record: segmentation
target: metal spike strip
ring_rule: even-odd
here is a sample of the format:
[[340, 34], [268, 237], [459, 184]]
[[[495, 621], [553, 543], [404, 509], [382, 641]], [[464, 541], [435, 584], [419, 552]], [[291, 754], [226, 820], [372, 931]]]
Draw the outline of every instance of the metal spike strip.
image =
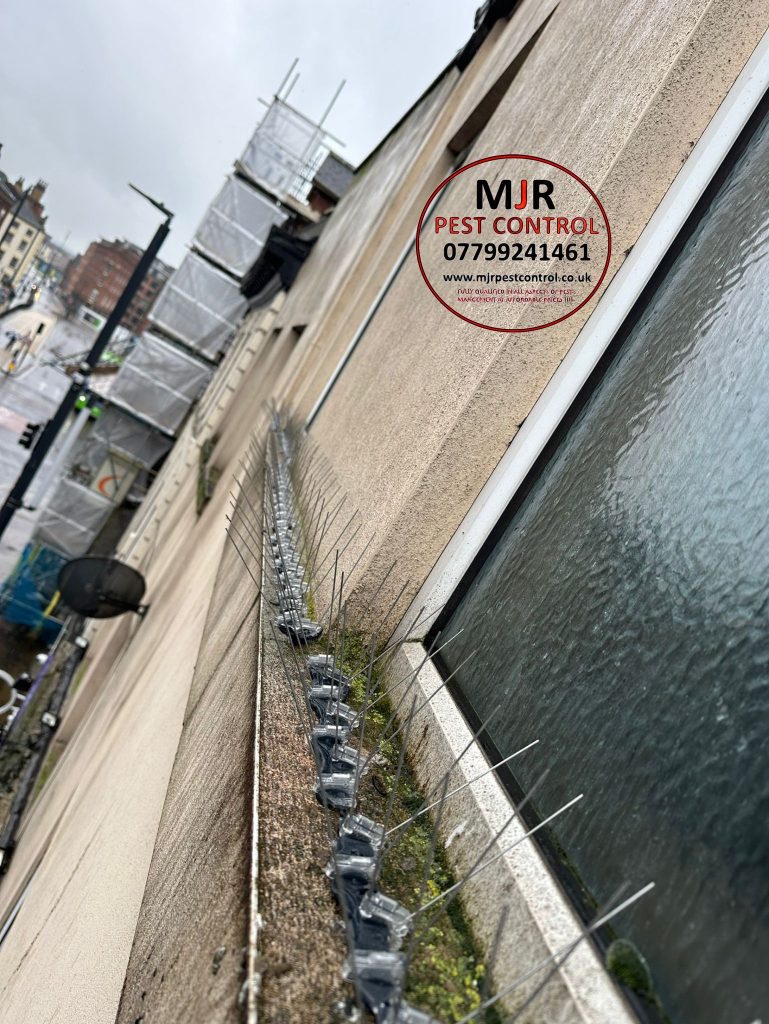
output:
[[[324, 810], [332, 850], [326, 873], [343, 917], [349, 952], [342, 975], [352, 984], [359, 1021], [365, 1007], [379, 1024], [441, 1024], [436, 1019], [409, 1004], [404, 997], [409, 966], [431, 924], [463, 890], [466, 883], [582, 799], [579, 795], [491, 858], [484, 858], [546, 777], [546, 771], [462, 879], [432, 899], [422, 903], [436, 853], [439, 825], [447, 800], [492, 771], [538, 744], [536, 740], [449, 792], [450, 773], [485, 728], [487, 719], [429, 792], [419, 810], [406, 821], [388, 828], [414, 718], [449, 681], [445, 681], [420, 704], [413, 690], [422, 663], [387, 692], [405, 687], [376, 747], [364, 758], [365, 719], [372, 706], [385, 695], [372, 696], [373, 664], [398, 650], [405, 640], [399, 640], [375, 656], [377, 629], [372, 637], [367, 662], [349, 676], [342, 671], [347, 609], [343, 590], [352, 573], [340, 573], [338, 561], [361, 527], [339, 549], [338, 545], [358, 515], [355, 511], [321, 558], [324, 538], [347, 500], [343, 496], [329, 512], [330, 499], [322, 493], [323, 483], [333, 476], [325, 466], [316, 471], [312, 464], [318, 453], [307, 443], [294, 445], [275, 412], [267, 471], [266, 517], [281, 614], [271, 626], [295, 709], [316, 765], [315, 792]], [[377, 887], [383, 859], [418, 817], [437, 807], [436, 822], [423, 872], [417, 909], [411, 912]], [[358, 810], [360, 780], [405, 701], [412, 695], [407, 720], [390, 735], [405, 734], [387, 806], [384, 825], [369, 819]], [[331, 590], [326, 627], [307, 618], [306, 596], [314, 576], [333, 556], [321, 580], [333, 573]], [[491, 997], [486, 981], [479, 1009], [462, 1019], [468, 1023], [531, 975], [532, 970]], [[364, 703], [357, 714], [345, 703], [353, 677], [366, 675]], [[294, 497], [294, 483], [310, 482], [312, 504], [302, 516]], [[577, 944], [572, 942], [562, 960], [560, 951], [540, 966], [552, 968], [536, 991], [540, 991]], [[332, 653], [310, 655], [308, 646], [325, 629]], [[506, 909], [498, 924], [488, 963], [490, 971], [496, 958], [506, 920]], [[275, 626], [288, 638], [295, 671], [293, 681]], [[628, 901], [593, 924], [576, 942], [628, 905]], [[332, 810], [341, 813], [338, 831], [329, 823]], [[357, 729], [358, 748], [347, 743]], [[243, 527], [248, 534], [247, 517], [240, 515]], [[423, 912], [438, 907], [426, 920]], [[297, 654], [304, 654], [304, 672]], [[395, 563], [380, 584], [379, 593]], [[440, 797], [428, 803], [437, 790]], [[408, 937], [406, 952], [400, 949]], [[424, 618], [436, 615], [434, 608]]]
[[288, 637], [293, 645], [301, 647], [320, 638], [323, 631], [321, 624], [309, 618], [306, 600], [308, 585], [301, 560], [302, 550], [298, 512], [295, 505], [290, 471], [291, 449], [276, 413], [273, 420], [269, 449], [271, 456], [267, 463], [268, 499], [265, 504], [269, 528], [268, 540], [274, 568], [280, 613], [276, 621], [277, 628]]
[[[349, 953], [344, 975], [353, 983], [359, 1008], [362, 1002], [380, 1020], [426, 1024], [434, 1019], [404, 1001], [404, 988], [411, 952], [402, 955], [398, 948], [408, 932], [409, 911], [380, 891], [376, 885], [386, 827], [355, 813], [361, 772], [362, 740], [366, 714], [360, 713], [356, 722], [343, 702], [351, 683], [337, 664], [337, 654], [343, 650], [347, 605], [342, 613], [344, 577], [336, 588], [340, 551], [334, 548], [357, 516], [354, 512], [321, 563], [333, 553], [333, 575], [327, 630], [330, 638], [335, 602], [337, 607], [333, 655], [310, 655], [305, 659], [310, 685], [305, 695], [309, 715], [315, 714], [320, 724], [312, 726], [307, 737], [318, 771], [317, 794], [328, 815], [329, 808], [346, 812], [326, 870], [345, 919]], [[277, 587], [286, 586], [291, 611], [295, 613], [305, 592], [296, 590], [297, 581], [292, 572], [299, 559], [290, 555], [301, 550], [297, 515], [288, 475], [282, 471], [281, 453], [288, 463], [290, 447], [278, 439], [272, 444], [276, 456], [268, 472], [272, 508], [267, 510]], [[415, 715], [435, 694], [419, 705], [414, 694], [386, 816], [389, 820], [403, 767], [408, 736]], [[371, 643], [364, 708], [369, 704], [376, 638]], [[424, 887], [431, 872], [437, 838], [436, 831], [424, 869]], [[347, 746], [352, 724], [359, 725], [361, 741], [357, 749]], [[305, 637], [288, 634], [294, 661]], [[413, 672], [401, 701], [411, 692], [417, 673]], [[447, 772], [441, 788], [445, 797], [449, 777]], [[290, 675], [284, 662], [287, 684], [291, 686]], [[323, 532], [330, 525], [327, 514]], [[345, 500], [334, 509], [337, 514]]]
[[[403, 1001], [404, 959], [398, 948], [407, 931], [408, 910], [375, 888], [375, 871], [385, 828], [356, 812], [362, 743], [356, 749], [346, 744], [355, 725], [362, 740], [366, 714], [355, 715], [343, 702], [349, 691], [350, 679], [342, 670], [339, 659], [344, 649], [347, 612], [343, 589], [350, 576], [339, 572], [339, 559], [359, 531], [349, 534], [358, 512], [353, 513], [324, 556], [319, 557], [323, 539], [344, 504], [344, 498], [325, 516], [318, 541], [313, 539], [307, 565], [300, 575], [302, 544], [300, 521], [291, 485], [291, 448], [275, 417], [273, 423], [272, 456], [267, 469], [268, 487], [266, 517], [281, 614], [271, 628], [280, 652], [287, 684], [300, 722], [305, 720], [275, 626], [289, 638], [291, 655], [298, 670], [297, 652], [311, 640], [304, 622], [296, 629], [296, 616], [306, 617], [306, 592], [316, 567], [318, 571], [333, 557], [322, 579], [333, 573], [326, 630], [333, 653], [318, 655], [305, 654], [306, 683], [303, 694], [310, 727], [304, 726], [317, 771], [316, 793], [327, 814], [331, 809], [346, 812], [332, 847], [327, 873], [345, 921], [349, 952], [344, 974], [352, 982], [359, 1011], [365, 1006], [378, 1019], [425, 1024], [433, 1019]], [[376, 645], [375, 636], [371, 642], [364, 707], [369, 702]], [[295, 472], [301, 479], [311, 472], [306, 457], [297, 453]], [[404, 744], [393, 786], [396, 791], [405, 759]], [[319, 522], [310, 522], [309, 533], [318, 532]], [[417, 707], [416, 695], [412, 702], [412, 716]], [[320, 503], [316, 494], [314, 508]]]

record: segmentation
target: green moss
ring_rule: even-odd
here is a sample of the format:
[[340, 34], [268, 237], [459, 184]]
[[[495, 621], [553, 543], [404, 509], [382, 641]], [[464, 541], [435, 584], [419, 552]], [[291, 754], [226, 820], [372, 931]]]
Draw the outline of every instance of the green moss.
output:
[[32, 796], [32, 803], [36, 800], [49, 778], [61, 757], [64, 751], [64, 747], [50, 750], [44, 761], [39, 774], [36, 780]]
[[[59, 673], [66, 656], [66, 645], [61, 645], [53, 666], [46, 674], [33, 696], [14, 732], [0, 748], [0, 827], [4, 822], [20, 779], [30, 757], [39, 732], [41, 715], [45, 710], [58, 683]], [[33, 795], [34, 800], [50, 775], [63, 749], [55, 754], [56, 747], [52, 747], [36, 780]], [[78, 684], [82, 679], [86, 665], [84, 661], [80, 667], [75, 678]], [[66, 701], [71, 702], [75, 687], [73, 681]]]
[[71, 700], [79, 688], [89, 667], [89, 661], [84, 659], [77, 670], [70, 685], [68, 693], [68, 700]]
[[201, 446], [199, 454], [199, 462], [196, 495], [196, 511], [199, 516], [206, 505], [210, 501], [217, 483], [221, 475], [221, 471], [209, 464], [211, 456], [219, 438], [215, 436], [206, 440]]
[[614, 940], [607, 949], [605, 959], [606, 966], [609, 971], [620, 983], [657, 1008], [661, 1009], [657, 995], [655, 991], [650, 969], [644, 957], [634, 944], [626, 939], [619, 938]]
[[[419, 920], [418, 940], [409, 974], [406, 997], [413, 1004], [445, 1021], [456, 1020], [480, 1006], [480, 990], [485, 973], [484, 963], [461, 902], [458, 897], [449, 906], [446, 912], [431, 923], [429, 911]], [[437, 842], [434, 860], [423, 893], [422, 878], [434, 839], [433, 825], [429, 815], [424, 815], [403, 832], [401, 840], [392, 847], [384, 862], [380, 883], [382, 891], [412, 909], [451, 886], [455, 881], [442, 845]], [[367, 713], [363, 746], [369, 752], [379, 743], [378, 755], [366, 773], [361, 787], [360, 810], [376, 820], [384, 820], [391, 790], [395, 782], [401, 750], [401, 734], [393, 738], [383, 735], [393, 709], [378, 686], [382, 666], [380, 662], [374, 668], [372, 693], [378, 702]], [[389, 826], [405, 821], [423, 805], [424, 799], [406, 757], [399, 780]], [[369, 646], [359, 635], [348, 635], [338, 656], [343, 671], [352, 673], [369, 660]], [[355, 708], [363, 705], [366, 688], [366, 676], [356, 676], [352, 681], [349, 701]], [[479, 1024], [497, 1024], [501, 1019], [493, 1006], [479, 1018]]]
[[[648, 965], [643, 955], [632, 942], [618, 937], [612, 923], [603, 927], [602, 934], [613, 938], [605, 953], [605, 966], [618, 982], [646, 1002], [648, 1006], [647, 1017], [661, 1024], [670, 1024], [670, 1020], [663, 1007], [654, 987], [653, 979]], [[570, 876], [573, 884], [579, 889], [580, 898], [584, 907], [597, 916], [601, 909], [577, 869], [554, 833], [548, 828], [547, 838], [553, 852], [560, 863], [562, 870]]]

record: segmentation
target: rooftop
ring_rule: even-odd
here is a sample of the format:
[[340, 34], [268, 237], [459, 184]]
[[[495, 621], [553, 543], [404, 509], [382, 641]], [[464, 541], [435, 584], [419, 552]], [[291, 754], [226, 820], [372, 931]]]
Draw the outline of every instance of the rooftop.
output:
[[20, 211], [16, 213], [17, 218], [31, 225], [39, 230], [44, 230], [45, 222], [45, 217], [39, 216], [29, 199], [25, 199], [23, 203]]
[[319, 168], [313, 179], [313, 185], [334, 199], [339, 200], [348, 189], [354, 175], [354, 168], [335, 154], [329, 153]]

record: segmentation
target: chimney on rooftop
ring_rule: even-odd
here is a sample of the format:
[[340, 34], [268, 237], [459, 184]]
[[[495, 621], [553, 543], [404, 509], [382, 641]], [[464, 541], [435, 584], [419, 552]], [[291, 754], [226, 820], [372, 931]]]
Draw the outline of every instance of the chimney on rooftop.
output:
[[34, 203], [38, 203], [39, 204], [47, 187], [47, 183], [39, 179], [36, 184], [32, 189], [30, 193], [30, 197]]

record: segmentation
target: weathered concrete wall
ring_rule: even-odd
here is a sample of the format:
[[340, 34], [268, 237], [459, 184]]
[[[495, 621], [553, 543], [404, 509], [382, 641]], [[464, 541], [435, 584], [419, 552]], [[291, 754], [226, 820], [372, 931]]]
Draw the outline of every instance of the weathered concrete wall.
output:
[[280, 363], [277, 351], [280, 331], [275, 324], [276, 313], [282, 304], [282, 294], [267, 308], [254, 310], [242, 324], [233, 344], [232, 361], [229, 355], [210, 386], [216, 400], [209, 404], [205, 399], [201, 404], [200, 439], [215, 436], [218, 440], [210, 462], [217, 469], [226, 471], [242, 453], [246, 441], [253, 431], [258, 430], [276, 379], [280, 372]]
[[403, 238], [388, 239], [389, 228], [403, 219], [398, 216], [403, 181], [410, 166], [422, 149], [424, 136], [430, 132], [432, 121], [440, 117], [458, 76], [455, 68], [444, 75], [381, 148], [381, 152], [361, 171], [351, 190], [334, 212], [330, 222], [315, 246], [302, 273], [302, 286], [291, 290], [279, 317], [284, 325], [308, 325], [298, 349], [301, 361], [294, 360], [297, 396], [293, 401], [298, 404], [299, 392], [307, 378], [320, 374], [320, 386], [325, 382], [324, 369], [330, 359], [333, 366], [346, 345], [351, 325], [358, 322], [379, 288], [403, 243]]
[[[223, 517], [226, 494], [224, 488], [198, 521], [195, 512], [196, 472], [193, 463], [169, 504], [163, 503], [160, 530], [145, 566], [151, 610], [144, 621], [126, 619], [105, 623], [93, 631], [88, 673], [80, 686], [91, 700], [72, 703], [71, 711], [81, 722], [25, 823], [14, 859], [0, 889], [0, 916], [4, 917], [31, 876], [31, 883], [20, 913], [0, 953], [0, 999], [4, 1021], [68, 1020], [76, 1024], [112, 1024], [123, 984], [158, 828], [175, 759], [195, 663], [224, 542]], [[119, 635], [130, 629], [131, 641], [118, 653]], [[61, 729], [71, 730], [66, 716]]]
[[247, 575], [232, 544], [225, 545], [197, 659], [178, 748], [157, 835], [117, 1017], [117, 1024], [135, 1024], [135, 1020], [160, 1021], [204, 1020], [210, 1023], [233, 1024], [242, 1017], [237, 997], [244, 980], [248, 922], [247, 878], [250, 860], [256, 672], [259, 601], [254, 583]]
[[[312, 427], [312, 434], [333, 462], [341, 482], [359, 508], [366, 528], [344, 556], [349, 568], [372, 532], [375, 536], [359, 578], [375, 588], [395, 556], [400, 562], [377, 602], [384, 609], [406, 580], [414, 594], [588, 317], [595, 301], [557, 327], [527, 335], [504, 335], [470, 327], [439, 306], [425, 288], [412, 253], [394, 282]], [[467, 158], [512, 150], [525, 138], [527, 150], [563, 162], [592, 185], [601, 197], [614, 230], [614, 254], [606, 287], [769, 23], [769, 3], [759, 0], [747, 9], [731, 0], [658, 0], [653, 4], [615, 0], [597, 5], [586, 0], [559, 5]], [[524, 4], [499, 37], [494, 59], [498, 68], [505, 46], [512, 52], [523, 36], [515, 22], [528, 11]], [[311, 395], [297, 370], [299, 406], [304, 412], [325, 382], [315, 379]], [[296, 281], [296, 292], [317, 290], [318, 263]], [[471, 98], [444, 130], [444, 147], [477, 97]], [[428, 174], [422, 179], [421, 196], [426, 199], [439, 178]], [[355, 230], [378, 232], [379, 227], [365, 224]], [[289, 303], [298, 308], [301, 299], [291, 294]], [[367, 186], [365, 174], [357, 189]]]
[[[509, 23], [498, 21], [468, 68], [460, 75], [455, 67], [445, 73], [362, 168], [350, 193], [342, 200], [303, 273], [300, 286], [290, 292], [282, 318], [308, 324], [307, 335], [282, 380], [280, 392], [300, 417], [306, 416], [414, 232], [423, 203], [432, 188], [450, 172], [458, 157], [446, 145], [508, 68], [517, 68], [520, 56], [557, 4], [552, 0], [543, 3], [526, 0]], [[342, 262], [338, 257], [339, 249], [346, 254]]]

